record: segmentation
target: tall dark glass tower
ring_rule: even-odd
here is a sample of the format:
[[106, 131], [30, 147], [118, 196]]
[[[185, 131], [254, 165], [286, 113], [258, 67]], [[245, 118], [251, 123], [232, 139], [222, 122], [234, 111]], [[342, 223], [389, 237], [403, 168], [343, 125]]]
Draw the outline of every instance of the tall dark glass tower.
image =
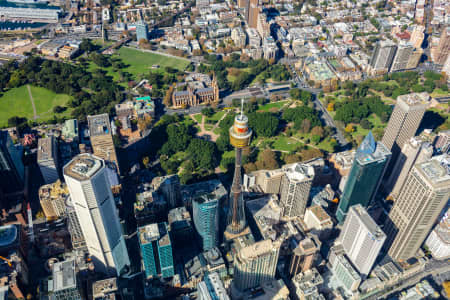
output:
[[377, 191], [386, 166], [390, 159], [391, 153], [382, 142], [375, 142], [374, 137], [370, 131], [357, 150], [351, 170], [346, 182], [336, 215], [339, 222], [342, 223], [350, 207], [357, 204], [361, 204], [363, 207], [367, 207]]
[[238, 235], [243, 232], [246, 227], [245, 215], [242, 191], [242, 178], [241, 174], [242, 172], [241, 168], [242, 162], [242, 149], [249, 146], [252, 133], [252, 130], [248, 128], [248, 118], [243, 114], [241, 106], [241, 113], [235, 117], [234, 124], [229, 130], [230, 138], [230, 142], [235, 148], [236, 153], [235, 162], [235, 170], [230, 196], [230, 204], [227, 221], [226, 233], [230, 236]]

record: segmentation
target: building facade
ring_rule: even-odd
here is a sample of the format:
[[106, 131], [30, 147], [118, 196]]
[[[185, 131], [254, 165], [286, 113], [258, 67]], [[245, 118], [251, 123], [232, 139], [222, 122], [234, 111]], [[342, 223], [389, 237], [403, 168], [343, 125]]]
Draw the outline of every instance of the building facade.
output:
[[362, 276], [368, 276], [383, 245], [386, 239], [386, 235], [370, 216], [367, 212], [365, 208], [360, 205], [355, 205], [350, 208], [346, 218], [340, 235], [338, 239], [343, 246], [344, 249], [347, 256]]
[[311, 166], [299, 163], [297, 163], [284, 167], [284, 175], [281, 184], [281, 192], [280, 203], [283, 209], [283, 215], [290, 218], [299, 216], [303, 217], [309, 200], [309, 195], [314, 176], [314, 168]]
[[415, 165], [412, 169], [402, 188], [398, 197], [395, 201], [385, 225], [385, 230], [388, 237], [389, 255], [396, 260], [406, 260], [415, 256], [417, 251], [424, 241], [445, 205], [446, 205], [450, 194], [450, 183], [449, 162], [448, 157], [442, 156], [438, 156], [428, 161]]
[[148, 25], [142, 21], [136, 24], [136, 37], [138, 42], [142, 40], [148, 40]]
[[97, 269], [106, 273], [118, 275], [127, 270], [130, 263], [127, 250], [119, 221], [119, 218], [115, 204], [114, 198], [108, 181], [105, 162], [101, 159], [90, 154], [80, 154], [70, 161], [64, 168], [64, 176], [86, 242], [89, 253]]
[[450, 258], [450, 218], [449, 220], [450, 209], [448, 209], [437, 225], [433, 229], [425, 242], [425, 244], [429, 249], [435, 259], [441, 260]]
[[376, 45], [375, 49], [373, 53], [370, 61], [370, 65], [371, 69], [375, 72], [385, 73], [389, 70], [395, 55], [397, 46], [390, 40], [384, 41], [379, 41]]
[[160, 275], [163, 278], [169, 278], [174, 276], [174, 264], [173, 259], [172, 244], [168, 225], [164, 222], [160, 223], [156, 223], [144, 226], [138, 228], [138, 238], [141, 250], [141, 254], [143, 263], [143, 267], [147, 278], [155, 277]]
[[218, 245], [219, 239], [219, 202], [217, 198], [210, 194], [201, 194], [194, 198], [192, 202], [193, 208], [193, 214], [194, 224], [202, 245], [204, 251], [211, 249]]
[[211, 86], [209, 87], [195, 89], [190, 86], [187, 87], [187, 90], [183, 91], [175, 91], [172, 95], [172, 105], [177, 108], [187, 106], [197, 106], [197, 105], [214, 103], [219, 101], [219, 89], [217, 81], [215, 76], [211, 82]]
[[101, 114], [99, 115], [87, 116], [88, 125], [90, 136], [90, 140], [95, 157], [96, 156], [102, 159], [111, 164], [115, 167], [116, 171], [119, 172], [119, 165], [117, 156], [112, 136], [112, 131], [110, 122], [108, 114]]
[[294, 248], [289, 265], [288, 273], [291, 278], [298, 274], [310, 270], [312, 267], [319, 249], [311, 238], [305, 238], [299, 242], [296, 248]]
[[48, 136], [50, 137], [42, 138], [38, 139], [37, 160], [38, 165], [42, 174], [45, 183], [48, 184], [52, 183], [59, 179], [58, 172], [58, 151], [57, 144], [56, 140], [54, 136]]
[[19, 191], [23, 189], [24, 179], [24, 166], [22, 160], [22, 149], [14, 144], [8, 132], [6, 131], [0, 131], [0, 191], [6, 194], [15, 192]]
[[392, 72], [399, 71], [407, 69], [408, 63], [414, 49], [411, 43], [407, 42], [401, 42], [398, 46], [397, 50], [392, 63], [390, 70]]
[[281, 241], [263, 240], [243, 248], [242, 248], [236, 256], [234, 263], [234, 277], [233, 282], [236, 288], [241, 291], [259, 286], [262, 283], [274, 279], [281, 245]]
[[377, 191], [385, 171], [386, 166], [389, 161], [391, 154], [390, 152], [382, 142], [375, 142], [374, 137], [370, 131], [359, 147], [356, 152], [355, 158], [341, 197], [336, 215], [337, 218], [340, 223], [344, 222], [347, 213], [350, 207], [357, 204], [361, 204], [363, 207], [367, 207], [375, 195]]
[[413, 137], [404, 144], [403, 148], [396, 161], [393, 169], [385, 184], [386, 191], [391, 193], [392, 197], [396, 198], [398, 195], [413, 165], [424, 162], [428, 160], [432, 157], [434, 151], [433, 147], [430, 143], [423, 141], [418, 137]]

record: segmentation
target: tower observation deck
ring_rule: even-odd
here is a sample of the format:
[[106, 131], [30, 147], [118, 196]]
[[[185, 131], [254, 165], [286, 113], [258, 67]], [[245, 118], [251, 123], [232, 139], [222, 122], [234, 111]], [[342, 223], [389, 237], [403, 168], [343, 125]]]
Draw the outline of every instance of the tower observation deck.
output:
[[235, 162], [235, 169], [230, 196], [230, 204], [227, 221], [226, 235], [230, 237], [239, 235], [246, 229], [246, 224], [242, 191], [242, 149], [249, 146], [252, 134], [252, 130], [248, 126], [248, 117], [243, 114], [243, 101], [241, 104], [241, 113], [235, 117], [233, 126], [229, 128], [230, 142], [235, 148], [236, 153]]

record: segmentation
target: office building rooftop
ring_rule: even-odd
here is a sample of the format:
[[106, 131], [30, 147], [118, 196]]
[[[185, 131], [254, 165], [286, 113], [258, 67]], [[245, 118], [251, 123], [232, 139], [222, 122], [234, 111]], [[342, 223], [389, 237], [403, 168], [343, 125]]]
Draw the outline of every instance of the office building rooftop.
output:
[[90, 134], [91, 137], [96, 136], [108, 134], [111, 134], [111, 127], [109, 118], [108, 114], [101, 114], [99, 115], [87, 116], [88, 125]]
[[85, 153], [86, 154], [81, 154], [77, 156], [68, 163], [64, 168], [64, 174], [77, 180], [81, 181], [90, 179], [93, 176], [104, 166], [104, 161], [91, 154]]
[[76, 288], [76, 279], [75, 260], [74, 259], [68, 260], [62, 262], [58, 262], [54, 264], [53, 269], [53, 291], [55, 292], [63, 290]]
[[240, 256], [244, 259], [254, 259], [268, 252], [274, 248], [274, 246], [272, 242], [272, 240], [263, 240], [261, 241], [253, 244], [241, 249], [240, 254]]
[[140, 244], [143, 245], [150, 243], [153, 241], [157, 240], [160, 238], [160, 234], [157, 222], [153, 224], [151, 224], [138, 228]]
[[370, 233], [372, 239], [383, 240], [386, 236], [386, 235], [370, 216], [365, 208], [359, 204], [351, 207], [350, 206], [350, 210], [353, 210]]
[[312, 166], [300, 163], [293, 163], [295, 164], [285, 165], [283, 168], [284, 171], [286, 176], [292, 181], [297, 181], [299, 182], [307, 180], [312, 180], [314, 176], [314, 169]]
[[53, 136], [48, 136], [50, 137], [42, 138], [38, 139], [37, 157], [37, 161], [39, 162], [51, 160], [55, 160], [58, 159], [54, 156], [57, 155], [56, 149], [53, 148], [57, 145], [55, 145]]
[[443, 155], [435, 156], [429, 161], [416, 165], [420, 172], [435, 185], [439, 185], [450, 180], [450, 156], [445, 154]]
[[117, 278], [109, 278], [107, 279], [101, 280], [94, 282], [92, 286], [93, 294], [93, 299], [95, 300], [99, 299], [104, 300], [112, 300], [116, 299], [114, 294], [118, 291], [117, 282]]
[[16, 226], [17, 225], [6, 225], [0, 227], [0, 247], [6, 247], [16, 242], [18, 235], [18, 230]]
[[421, 93], [414, 93], [398, 96], [397, 100], [410, 106], [427, 105], [429, 102], [430, 95], [426, 92], [423, 92]]

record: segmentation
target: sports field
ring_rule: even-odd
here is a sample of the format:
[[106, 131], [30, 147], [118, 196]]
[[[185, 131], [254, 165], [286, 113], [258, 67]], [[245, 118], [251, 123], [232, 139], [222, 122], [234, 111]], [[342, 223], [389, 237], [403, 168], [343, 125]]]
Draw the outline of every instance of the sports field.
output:
[[[33, 86], [29, 86], [31, 94], [31, 99], [27, 84], [18, 88], [14, 88], [4, 93], [0, 98], [0, 127], [4, 127], [7, 126], [7, 120], [13, 116], [26, 117], [28, 120], [45, 121], [52, 119], [55, 114], [53, 108], [58, 105], [64, 107], [71, 98], [71, 96], [64, 94], [57, 94], [45, 88]], [[71, 109], [67, 108], [64, 112], [55, 115], [59, 117], [66, 116], [70, 116]], [[32, 100], [33, 100], [36, 113], [33, 108]]]

